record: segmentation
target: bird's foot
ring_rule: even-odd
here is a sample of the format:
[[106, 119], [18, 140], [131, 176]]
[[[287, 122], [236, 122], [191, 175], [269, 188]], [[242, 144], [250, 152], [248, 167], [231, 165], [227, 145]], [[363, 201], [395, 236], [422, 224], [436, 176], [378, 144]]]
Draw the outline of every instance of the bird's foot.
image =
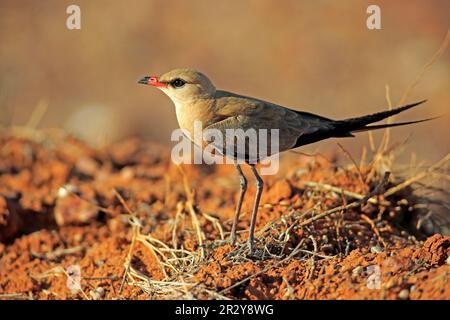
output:
[[255, 252], [255, 243], [254, 239], [249, 239], [248, 242], [249, 255], [253, 255]]

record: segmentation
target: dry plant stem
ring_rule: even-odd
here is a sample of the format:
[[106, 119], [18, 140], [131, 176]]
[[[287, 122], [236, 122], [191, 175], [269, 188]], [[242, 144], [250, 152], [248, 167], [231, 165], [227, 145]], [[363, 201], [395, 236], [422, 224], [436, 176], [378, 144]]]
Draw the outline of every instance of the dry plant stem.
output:
[[242, 280], [237, 282], [230, 286], [218, 292], [220, 293], [217, 294], [222, 294], [246, 282], [247, 281], [252, 279], [268, 271], [272, 268], [276, 267], [292, 258], [300, 252], [301, 252], [299, 248], [302, 244], [304, 242], [299, 242], [299, 243], [295, 248], [290, 255], [283, 259], [273, 264], [254, 274], [247, 277]]
[[433, 165], [428, 168], [428, 169], [423, 171], [415, 176], [410, 178], [403, 182], [389, 189], [384, 193], [384, 197], [388, 197], [416, 182], [424, 178], [425, 178], [435, 170], [440, 168], [446, 165], [446, 164], [450, 159], [450, 153], [449, 153], [442, 159]]
[[[311, 181], [302, 181], [306, 186], [316, 188], [320, 190], [330, 191], [335, 193], [342, 194], [349, 197], [360, 200], [365, 198], [365, 196], [357, 193], [345, 190], [341, 188], [337, 187], [327, 184]], [[366, 201], [371, 204], [376, 205], [390, 206], [391, 204], [390, 202], [385, 200], [381, 201], [376, 199], [377, 198], [371, 198]]]
[[425, 73], [440, 57], [445, 51], [447, 48], [450, 42], [450, 30], [447, 30], [447, 33], [440, 47], [439, 48], [429, 61], [430, 62], [426, 63], [416, 76], [415, 78], [409, 85], [404, 92], [398, 104], [402, 104], [406, 100], [410, 93], [413, 88], [418, 84]]
[[[390, 128], [385, 128], [382, 139], [373, 159], [370, 171], [367, 175], [366, 182], [371, 182], [374, 177], [380, 164], [383, 160], [388, 163], [389, 167], [393, 161], [387, 160], [385, 159], [386, 150], [389, 144], [390, 136]], [[392, 103], [390, 97], [390, 89], [387, 84], [385, 88], [386, 94], [386, 98], [388, 105], [389, 110], [392, 110]], [[372, 134], [370, 135], [371, 143], [373, 146], [372, 150], [374, 151], [375, 147]], [[387, 119], [387, 124], [392, 124], [394, 116]]]
[[[90, 300], [90, 299], [81, 287], [81, 284], [80, 287], [80, 291], [86, 300]], [[64, 268], [61, 268], [62, 272], [68, 277], [66, 278], [70, 278], [71, 277]]]
[[194, 206], [194, 198], [189, 186], [187, 176], [181, 166], [177, 166], [183, 178], [183, 183], [187, 199], [186, 205], [190, 214], [193, 226], [195, 228], [199, 244], [202, 259], [204, 258], [204, 254], [203, 241], [205, 238], [205, 236], [201, 230], [200, 226]]
[[48, 102], [44, 100], [40, 100], [37, 104], [32, 113], [28, 121], [25, 125], [25, 127], [32, 129], [36, 129], [44, 116], [48, 109]]
[[[404, 103], [409, 95], [413, 88], [418, 84], [425, 73], [440, 57], [444, 53], [448, 46], [450, 41], [450, 30], [448, 30], [446, 36], [443, 41], [440, 47], [432, 57], [422, 68], [418, 73], [415, 78], [408, 86], [405, 90], [401, 98], [398, 103], [399, 106]], [[385, 153], [387, 146], [389, 142], [390, 134], [389, 128], [387, 128], [384, 133], [382, 141], [375, 155], [374, 159], [372, 163], [372, 168], [367, 177], [366, 182], [371, 181], [373, 178], [378, 167], [378, 163], [383, 159], [383, 154]], [[392, 108], [392, 103], [390, 97], [389, 88], [390, 87], [386, 86], [386, 98], [388, 102], [390, 110]], [[375, 151], [375, 146], [373, 140], [373, 136], [371, 132], [369, 132], [369, 140], [371, 147], [372, 151]], [[391, 117], [388, 121], [393, 121]]]
[[330, 259], [334, 258], [334, 256], [330, 256], [319, 254], [319, 253], [308, 250], [302, 249], [298, 249], [299, 252], [301, 252], [309, 254], [313, 256], [314, 256], [324, 259]]
[[204, 255], [203, 241], [205, 237], [202, 231], [201, 232], [200, 224], [197, 217], [193, 204], [190, 200], [186, 204], [192, 220], [193, 225], [196, 231], [200, 249], [201, 253], [201, 259], [202, 257], [203, 259]]
[[337, 143], [337, 144], [347, 157], [353, 164], [358, 174], [359, 179], [362, 185], [365, 186], [366, 186], [366, 184], [363, 178], [363, 175], [361, 171], [359, 166], [356, 163], [356, 162], [349, 152], [339, 143]]
[[[312, 255], [310, 259], [311, 263], [311, 267], [309, 272], [308, 279], [311, 279], [313, 275], [315, 268], [315, 255]], [[313, 244], [314, 249], [314, 253], [317, 254], [318, 250], [317, 243], [313, 236], [312, 235], [308, 237], [311, 239], [311, 240]]]
[[[301, 219], [301, 218], [310, 213], [317, 208], [320, 207], [321, 203], [316, 203], [313, 207], [302, 213], [290, 227], [285, 231], [286, 236], [288, 236], [289, 232]], [[282, 216], [277, 219], [269, 222], [261, 229], [256, 232], [256, 236], [261, 236], [263, 233], [271, 228], [278, 222], [286, 216]], [[293, 210], [285, 217], [293, 216], [291, 215], [293, 215], [297, 213], [297, 211]], [[285, 238], [285, 241], [289, 240]]]
[[[67, 192], [73, 196], [84, 202], [88, 203], [94, 207], [101, 212], [107, 213], [112, 215], [116, 213], [112, 210], [99, 206], [96, 204], [82, 197], [76, 193], [69, 189], [65, 186], [60, 186], [60, 188], [62, 188]], [[117, 191], [113, 190], [113, 193], [114, 191], [117, 195]]]
[[382, 237], [379, 231], [374, 222], [374, 221], [364, 214], [361, 214], [361, 218], [367, 222], [371, 227], [378, 239], [382, 244], [385, 249], [387, 248], [387, 244], [386, 243]]
[[[167, 263], [167, 259], [163, 252], [163, 249], [159, 249], [151, 243], [154, 242], [160, 245], [164, 248], [171, 253], [175, 260], [178, 260], [178, 257], [172, 252], [177, 250], [171, 249], [165, 244], [159, 240], [153, 238], [149, 235], [145, 236], [139, 233], [136, 240], [141, 242], [145, 246], [147, 247], [155, 258], [165, 278], [169, 278], [167, 274], [164, 267], [166, 266], [176, 272], [177, 271], [176, 267], [169, 263]], [[163, 258], [164, 262], [161, 262], [160, 258], [159, 258], [158, 254]]]
[[41, 254], [31, 251], [32, 255], [41, 259], [55, 260], [56, 259], [65, 255], [68, 255], [76, 253], [85, 250], [85, 247], [81, 246], [77, 246], [75, 247], [63, 249], [58, 249], [54, 251]]
[[118, 290], [118, 299], [120, 299], [123, 288], [130, 268], [131, 264], [132, 255], [135, 244], [138, 231], [137, 226], [132, 225], [132, 232], [133, 234], [132, 239], [124, 265], [124, 270], [120, 284]]
[[[389, 145], [391, 128], [388, 127], [384, 132], [382, 143], [380, 144], [379, 153], [383, 153], [384, 154]], [[392, 110], [393, 106], [392, 101], [390, 95], [390, 88], [387, 84], [385, 87], [386, 97], [386, 102], [387, 100], [389, 110]], [[395, 120], [395, 115], [393, 116], [388, 118], [386, 122], [389, 124], [393, 123], [394, 118]]]
[[360, 162], [359, 164], [359, 168], [360, 168], [364, 167], [366, 160], [367, 154], [367, 150], [366, 146], [363, 146], [362, 149]]
[[222, 241], [223, 239], [224, 241], [224, 234], [223, 229], [218, 218], [213, 217], [210, 215], [204, 212], [201, 212], [201, 213], [205, 219], [206, 219], [212, 223], [214, 227], [218, 230]]
[[177, 205], [177, 210], [174, 221], [172, 231], [172, 245], [174, 249], [177, 249], [178, 245], [177, 240], [177, 227], [180, 217], [182, 217], [183, 210], [183, 206], [182, 202], [178, 202]]
[[23, 300], [21, 299], [28, 300], [32, 300], [34, 299], [30, 299], [29, 295], [28, 295], [24, 293], [13, 293], [9, 294], [0, 294], [0, 299], [8, 299], [6, 300], [13, 299], [18, 299]]
[[306, 220], [300, 224], [300, 226], [304, 226], [309, 224], [315, 221], [325, 217], [331, 214], [345, 210], [355, 208], [367, 202], [371, 198], [379, 193], [380, 189], [385, 186], [388, 181], [390, 173], [386, 172], [384, 177], [381, 183], [370, 193], [362, 199], [351, 203], [347, 205], [337, 207], [330, 210], [324, 212], [318, 215]]
[[[139, 231], [139, 227], [140, 227], [138, 223], [132, 223], [132, 239], [126, 259], [124, 265], [124, 270], [121, 282], [118, 289], [118, 299], [120, 299], [124, 284], [125, 284], [126, 280], [131, 264], [132, 255], [133, 251]], [[123, 198], [117, 190], [113, 189], [114, 194], [130, 216], [132, 220], [136, 219], [134, 214], [129, 207]]]

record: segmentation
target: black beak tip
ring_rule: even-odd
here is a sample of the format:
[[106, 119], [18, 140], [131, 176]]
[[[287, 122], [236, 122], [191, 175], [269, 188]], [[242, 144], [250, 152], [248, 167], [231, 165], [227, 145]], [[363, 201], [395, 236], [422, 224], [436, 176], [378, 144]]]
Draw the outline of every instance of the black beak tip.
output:
[[150, 77], [148, 76], [146, 76], [144, 77], [137, 82], [137, 83], [142, 84], [143, 84], [147, 85], [149, 81]]

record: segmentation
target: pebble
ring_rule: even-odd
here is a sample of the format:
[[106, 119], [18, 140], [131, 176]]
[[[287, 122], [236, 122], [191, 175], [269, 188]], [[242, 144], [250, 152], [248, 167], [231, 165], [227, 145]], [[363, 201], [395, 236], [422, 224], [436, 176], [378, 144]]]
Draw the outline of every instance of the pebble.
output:
[[363, 274], [362, 273], [364, 269], [362, 266], [358, 266], [352, 270], [352, 274], [357, 275]]
[[104, 265], [105, 263], [105, 261], [100, 259], [96, 260], [95, 259], [94, 264], [98, 267], [100, 267]]
[[404, 289], [400, 291], [398, 295], [398, 298], [404, 300], [408, 299], [409, 297], [409, 291], [408, 289]]
[[57, 195], [59, 198], [63, 198], [66, 197], [72, 193], [76, 192], [77, 190], [78, 189], [74, 186], [69, 184], [66, 184], [58, 189]]
[[380, 246], [374, 246], [370, 248], [371, 253], [382, 253], [384, 249]]
[[446, 260], [446, 264], [449, 265], [450, 265], [450, 256], [448, 256]]
[[94, 290], [92, 290], [91, 289], [90, 294], [93, 299], [93, 300], [97, 300], [103, 298], [105, 295], [105, 291], [102, 287], [98, 287]]
[[307, 170], [302, 168], [298, 170], [297, 170], [295, 174], [296, 174], [297, 177], [300, 177], [306, 174], [307, 172]]

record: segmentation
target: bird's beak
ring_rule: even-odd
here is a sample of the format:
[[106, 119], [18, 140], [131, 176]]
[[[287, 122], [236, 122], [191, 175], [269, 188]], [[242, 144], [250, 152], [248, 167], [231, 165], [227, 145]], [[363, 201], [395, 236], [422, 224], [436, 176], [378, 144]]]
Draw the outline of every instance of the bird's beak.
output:
[[156, 87], [167, 87], [167, 84], [159, 81], [157, 76], [146, 76], [144, 77], [138, 81], [139, 84], [150, 85]]

